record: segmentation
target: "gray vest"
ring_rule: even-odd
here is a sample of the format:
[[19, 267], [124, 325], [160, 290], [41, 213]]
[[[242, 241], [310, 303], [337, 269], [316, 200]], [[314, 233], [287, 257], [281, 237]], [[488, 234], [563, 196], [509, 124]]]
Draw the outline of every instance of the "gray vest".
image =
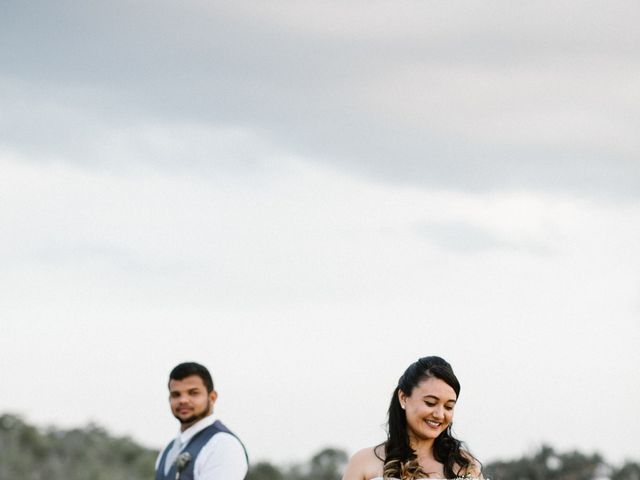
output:
[[[187, 445], [181, 453], [187, 452], [191, 455], [191, 459], [180, 473], [180, 480], [194, 480], [194, 467], [196, 459], [201, 450], [208, 441], [216, 434], [220, 432], [228, 433], [238, 438], [220, 421], [216, 420], [213, 424], [194, 435]], [[171, 467], [167, 475], [164, 474], [167, 455], [176, 439], [174, 439], [164, 450], [161, 456], [156, 473], [156, 480], [176, 480], [176, 462]], [[238, 439], [242, 445], [248, 465], [248, 458], [246, 449], [240, 440]]]

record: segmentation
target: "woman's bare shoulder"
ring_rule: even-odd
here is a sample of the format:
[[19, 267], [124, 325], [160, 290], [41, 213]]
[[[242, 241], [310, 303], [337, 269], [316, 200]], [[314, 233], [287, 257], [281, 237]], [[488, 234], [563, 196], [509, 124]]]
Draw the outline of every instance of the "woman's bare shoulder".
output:
[[382, 475], [383, 464], [382, 455], [383, 449], [379, 446], [361, 449], [353, 454], [345, 470], [343, 480], [362, 480], [377, 477]]
[[381, 464], [383, 463], [384, 453], [384, 445], [377, 445], [373, 447], [368, 447], [357, 451], [351, 458], [356, 458], [366, 460], [378, 462]]

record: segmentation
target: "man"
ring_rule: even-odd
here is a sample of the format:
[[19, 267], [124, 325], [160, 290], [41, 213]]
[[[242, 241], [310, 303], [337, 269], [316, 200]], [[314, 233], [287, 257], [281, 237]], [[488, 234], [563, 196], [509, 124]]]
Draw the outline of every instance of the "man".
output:
[[216, 418], [213, 409], [217, 396], [210, 373], [203, 365], [192, 362], [178, 364], [170, 373], [168, 386], [171, 411], [181, 424], [179, 434], [159, 455], [156, 464], [156, 480], [244, 480], [248, 470], [248, 459], [245, 448], [237, 437]]

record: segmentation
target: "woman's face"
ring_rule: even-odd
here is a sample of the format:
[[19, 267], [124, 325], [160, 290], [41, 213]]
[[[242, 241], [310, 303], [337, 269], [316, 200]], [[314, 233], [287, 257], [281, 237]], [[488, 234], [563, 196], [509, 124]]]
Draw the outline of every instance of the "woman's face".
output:
[[452, 423], [455, 404], [457, 399], [455, 391], [446, 382], [434, 377], [421, 381], [413, 390], [410, 396], [406, 396], [403, 391], [398, 392], [400, 403], [406, 414], [408, 432], [410, 439], [420, 440], [435, 439]]

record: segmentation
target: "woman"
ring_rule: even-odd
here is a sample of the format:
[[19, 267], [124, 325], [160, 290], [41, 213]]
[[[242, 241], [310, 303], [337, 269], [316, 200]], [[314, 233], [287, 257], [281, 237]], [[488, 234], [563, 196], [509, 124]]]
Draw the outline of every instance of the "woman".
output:
[[374, 447], [361, 450], [352, 457], [344, 473], [343, 480], [373, 480], [392, 479], [410, 480], [429, 478], [447, 479], [456, 478], [482, 478], [480, 463], [462, 446], [462, 442], [454, 438], [451, 431], [454, 409], [460, 390], [460, 385], [449, 363], [437, 356], [422, 357], [406, 369], [393, 393], [388, 413], [388, 436], [386, 442]]

